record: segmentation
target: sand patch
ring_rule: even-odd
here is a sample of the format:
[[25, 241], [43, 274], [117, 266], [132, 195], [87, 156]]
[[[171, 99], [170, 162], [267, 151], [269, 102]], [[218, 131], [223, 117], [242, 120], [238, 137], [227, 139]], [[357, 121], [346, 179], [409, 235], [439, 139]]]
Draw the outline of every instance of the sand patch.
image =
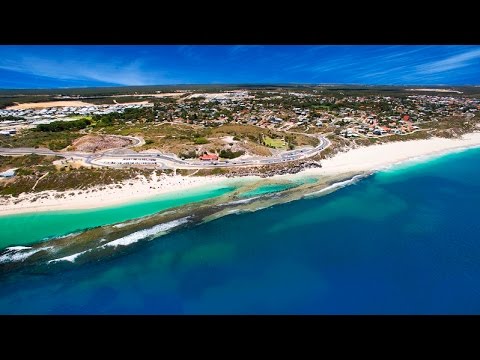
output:
[[93, 104], [80, 101], [52, 101], [48, 102], [26, 103], [19, 104], [5, 108], [8, 110], [15, 110], [36, 109], [40, 109], [54, 107], [83, 107], [95, 105]]
[[86, 135], [74, 141], [71, 147], [73, 150], [85, 152], [93, 152], [110, 149], [126, 147], [132, 144], [130, 140], [123, 138], [115, 136], [101, 135]]

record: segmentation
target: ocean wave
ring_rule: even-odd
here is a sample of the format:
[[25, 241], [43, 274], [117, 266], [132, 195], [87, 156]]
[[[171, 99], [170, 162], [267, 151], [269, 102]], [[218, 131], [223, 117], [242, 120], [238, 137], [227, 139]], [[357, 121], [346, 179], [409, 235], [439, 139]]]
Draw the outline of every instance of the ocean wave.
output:
[[34, 254], [43, 250], [48, 250], [54, 247], [52, 246], [45, 247], [33, 249], [30, 247], [18, 246], [13, 247], [6, 248], [6, 253], [0, 256], [0, 263], [14, 262], [23, 261]]
[[100, 246], [100, 248], [104, 248], [107, 246], [111, 246], [115, 247], [120, 246], [126, 246], [139, 241], [140, 240], [152, 237], [188, 222], [190, 217], [186, 217], [179, 219], [157, 225], [151, 228], [138, 231], [116, 240], [112, 241]]
[[77, 257], [83, 254], [91, 251], [91, 249], [87, 250], [67, 256], [61, 258], [55, 259], [48, 261], [48, 264], [63, 261], [68, 261], [73, 263]]
[[328, 191], [329, 191], [345, 187], [354, 184], [366, 176], [364, 175], [356, 175], [350, 179], [338, 182], [328, 186], [320, 190], [310, 193], [304, 195], [304, 197], [307, 197], [319, 195]]
[[14, 246], [12, 247], [7, 247], [6, 250], [9, 251], [18, 251], [23, 250], [30, 249], [33, 247], [23, 246]]
[[121, 223], [113, 225], [111, 226], [114, 228], [122, 228], [130, 224], [127, 222], [123, 223]]
[[237, 215], [245, 212], [245, 210], [239, 209], [232, 209], [227, 211], [226, 210], [225, 215], [236, 214], [237, 214]]

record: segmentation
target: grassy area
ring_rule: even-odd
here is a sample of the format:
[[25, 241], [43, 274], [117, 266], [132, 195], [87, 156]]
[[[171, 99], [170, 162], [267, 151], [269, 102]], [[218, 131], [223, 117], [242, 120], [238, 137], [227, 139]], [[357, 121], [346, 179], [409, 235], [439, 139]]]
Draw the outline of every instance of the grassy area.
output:
[[150, 176], [152, 170], [140, 169], [88, 169], [84, 168], [74, 169], [67, 171], [56, 170], [55, 166], [51, 165], [49, 166], [36, 166], [33, 171], [24, 175], [17, 176], [7, 181], [0, 182], [0, 195], [10, 195], [17, 196], [23, 192], [31, 192], [34, 185], [40, 177], [48, 173], [43, 179], [39, 181], [34, 191], [37, 192], [48, 190], [52, 190], [63, 191], [75, 189], [86, 189], [93, 186], [113, 184], [133, 178], [138, 175]]
[[0, 156], [0, 171], [4, 171], [11, 168], [27, 169], [32, 170], [38, 166], [45, 166], [52, 165], [52, 162], [55, 160], [61, 159], [61, 157], [52, 156], [30, 155], [23, 156]]
[[376, 138], [372, 138], [368, 137], [370, 138], [358, 138], [354, 140], [357, 145], [367, 146], [379, 143], [381, 143], [381, 140]]
[[214, 169], [200, 169], [197, 173], [196, 171], [194, 176], [203, 176], [218, 175], [222, 175], [227, 174], [230, 172], [229, 169], [223, 168], [216, 168]]
[[77, 132], [68, 131], [54, 132], [40, 132], [28, 129], [30, 130], [24, 130], [15, 136], [8, 137], [4, 136], [0, 136], [0, 147], [30, 147], [34, 148], [43, 147], [53, 150], [61, 150], [72, 144], [75, 139], [82, 135]]
[[274, 139], [267, 136], [262, 140], [264, 140], [264, 144], [267, 146], [272, 147], [276, 149], [285, 149], [286, 147], [286, 142], [281, 138], [276, 138]]
[[205, 137], [197, 137], [195, 138], [194, 139], [194, 144], [198, 145], [210, 143], [209, 142]]
[[240, 138], [252, 138], [257, 139], [261, 134], [265, 134], [269, 131], [252, 125], [227, 124], [226, 124], [218, 127], [209, 129], [210, 136], [236, 136]]
[[452, 117], [440, 119], [437, 121], [432, 121], [421, 124], [421, 128], [427, 128], [431, 129], [431, 133], [436, 136], [445, 137], [451, 137], [478, 130], [477, 126], [480, 122], [480, 116], [478, 113], [476, 116], [468, 120], [463, 117]]
[[396, 141], [403, 141], [412, 140], [427, 139], [431, 137], [432, 135], [426, 131], [419, 131], [408, 134], [402, 135], [391, 135], [387, 137], [383, 138], [382, 137], [383, 142]]
[[404, 141], [413, 140], [426, 139], [432, 136], [429, 132], [425, 131], [417, 131], [412, 133], [403, 135], [391, 135], [374, 138], [368, 137], [370, 138], [357, 138], [354, 140], [357, 145], [364, 145], [366, 146], [375, 144], [379, 144], [396, 141]]
[[63, 120], [76, 120], [83, 119], [92, 120], [92, 116], [90, 115], [73, 115], [62, 119]]

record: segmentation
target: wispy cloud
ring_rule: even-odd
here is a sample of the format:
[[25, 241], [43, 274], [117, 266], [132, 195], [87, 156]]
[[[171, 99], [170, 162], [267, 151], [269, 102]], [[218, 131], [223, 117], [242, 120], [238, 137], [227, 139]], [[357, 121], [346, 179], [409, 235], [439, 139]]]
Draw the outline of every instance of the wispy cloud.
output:
[[144, 62], [140, 59], [118, 59], [106, 58], [101, 56], [88, 54], [83, 54], [78, 50], [73, 56], [69, 53], [69, 58], [41, 56], [28, 53], [19, 53], [7, 56], [0, 56], [0, 69], [49, 78], [63, 80], [85, 80], [108, 84], [129, 85], [141, 85], [150, 84], [156, 80], [161, 80], [159, 73], [151, 74], [144, 70]]
[[480, 59], [480, 49], [475, 49], [460, 54], [454, 55], [442, 60], [435, 61], [421, 65], [417, 67], [418, 72], [426, 74], [432, 74], [439, 73], [456, 69], [468, 66], [472, 64], [475, 60]]

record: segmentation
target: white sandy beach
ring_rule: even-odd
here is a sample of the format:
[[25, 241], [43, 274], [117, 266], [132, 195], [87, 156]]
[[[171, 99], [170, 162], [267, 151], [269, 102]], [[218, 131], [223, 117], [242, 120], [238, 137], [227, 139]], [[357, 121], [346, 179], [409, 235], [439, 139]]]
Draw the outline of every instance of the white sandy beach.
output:
[[[155, 174], [150, 178], [140, 177], [117, 184], [99, 186], [85, 190], [74, 190], [61, 192], [53, 191], [46, 191], [26, 194], [22, 193], [16, 198], [0, 199], [0, 216], [12, 214], [29, 213], [39, 211], [50, 211], [67, 210], [86, 209], [111, 206], [125, 203], [142, 201], [159, 195], [171, 193], [184, 193], [194, 189], [215, 185], [221, 185], [221, 183], [226, 182], [227, 178], [210, 176], [206, 177], [191, 177], [178, 175], [174, 176], [163, 175], [157, 176]], [[31, 202], [35, 198], [38, 200]]]
[[480, 147], [480, 132], [466, 134], [461, 138], [455, 139], [439, 138], [435, 138], [420, 140], [413, 140], [361, 147], [346, 152], [338, 153], [334, 157], [321, 161], [322, 168], [306, 169], [302, 174], [332, 175], [346, 173], [370, 171], [379, 170], [395, 164], [418, 158], [439, 155], [464, 148]]
[[[187, 192], [192, 189], [231, 182], [237, 180], [223, 176], [194, 177], [182, 176], [154, 175], [148, 179], [144, 177], [131, 180], [115, 185], [100, 186], [87, 190], [75, 190], [63, 192], [49, 191], [30, 194], [22, 194], [17, 198], [7, 198], [0, 199], [0, 215], [27, 213], [39, 211], [86, 209], [109, 206], [148, 199], [162, 194]], [[378, 170], [392, 165], [421, 157], [438, 155], [461, 149], [480, 146], [480, 132], [468, 134], [458, 139], [437, 138], [390, 143], [365, 147], [361, 147], [338, 154], [331, 158], [322, 161], [322, 168], [308, 169], [293, 175], [278, 175], [273, 178], [286, 179], [297, 176], [328, 176]], [[259, 176], [242, 177], [242, 181], [259, 180]], [[36, 199], [33, 203], [31, 199]]]

